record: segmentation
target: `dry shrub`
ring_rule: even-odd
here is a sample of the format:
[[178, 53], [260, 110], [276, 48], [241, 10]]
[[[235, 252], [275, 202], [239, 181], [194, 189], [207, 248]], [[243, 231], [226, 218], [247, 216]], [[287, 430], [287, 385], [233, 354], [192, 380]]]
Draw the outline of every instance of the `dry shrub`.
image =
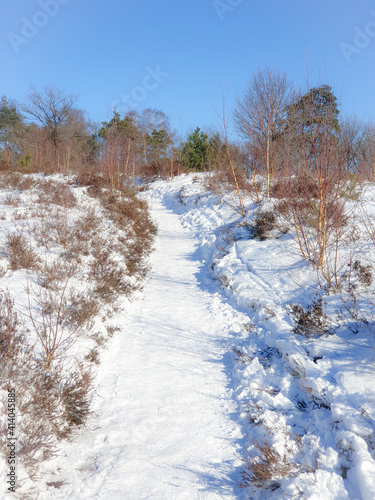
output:
[[28, 175], [22, 175], [22, 176], [19, 183], [18, 188], [19, 191], [25, 191], [30, 190], [35, 186], [36, 182], [34, 178], [32, 176]]
[[10, 165], [9, 161], [7, 159], [3, 158], [0, 155], [0, 172], [3, 174], [9, 172], [11, 168]]
[[32, 227], [32, 232], [34, 237], [39, 245], [43, 246], [49, 251], [53, 246], [58, 245], [66, 246], [67, 238], [67, 222], [62, 211], [56, 210], [50, 212], [49, 216], [39, 217], [37, 222], [34, 223]]
[[18, 172], [9, 171], [4, 173], [0, 176], [0, 187], [4, 189], [11, 189], [21, 191], [29, 190], [35, 185], [35, 181], [32, 176], [28, 175], [24, 175]]
[[91, 249], [93, 245], [93, 240], [96, 238], [102, 224], [102, 220], [94, 210], [88, 210], [82, 217], [74, 221], [69, 224], [68, 232], [69, 236], [65, 247], [74, 255], [78, 255], [79, 254], [87, 256], [91, 253]]
[[11, 369], [16, 367], [16, 360], [25, 342], [25, 338], [21, 330], [21, 324], [17, 313], [14, 308], [14, 302], [11, 298], [8, 292], [0, 290], [0, 359], [2, 370], [2, 374], [6, 376], [5, 371], [6, 366]]
[[100, 362], [100, 357], [99, 353], [98, 348], [94, 348], [89, 351], [89, 353], [85, 356], [85, 360], [91, 363], [98, 365]]
[[67, 312], [68, 314], [68, 320], [71, 324], [80, 326], [81, 327], [86, 326], [86, 329], [89, 330], [93, 319], [99, 312], [99, 306], [97, 301], [91, 295], [86, 292], [78, 292], [71, 289], [69, 296], [69, 308]]
[[77, 174], [76, 179], [76, 183], [78, 186], [85, 187], [91, 186], [97, 188], [97, 189], [108, 188], [111, 186], [106, 179], [100, 174], [91, 170], [82, 170]]
[[[142, 180], [151, 182], [160, 179], [168, 179], [168, 174], [165, 163], [147, 163], [141, 167], [141, 172]], [[177, 169], [175, 169], [175, 176], [177, 173]]]
[[146, 245], [146, 240], [152, 241], [154, 236], [156, 233], [156, 226], [149, 215], [147, 202], [134, 197], [133, 198], [125, 197], [117, 197], [111, 196], [103, 200], [104, 207], [109, 210], [114, 220], [120, 229], [128, 229], [130, 225], [136, 237], [141, 238]]
[[144, 278], [150, 269], [149, 265], [145, 260], [145, 256], [147, 256], [150, 249], [151, 243], [147, 237], [143, 238], [142, 237], [138, 237], [124, 243], [124, 255], [126, 259], [126, 264], [129, 275], [133, 276], [137, 274], [139, 278]]
[[95, 260], [91, 264], [90, 269], [89, 278], [95, 281], [94, 292], [98, 294], [103, 301], [108, 303], [116, 299], [117, 296], [123, 294], [127, 295], [133, 292], [136, 287], [130, 283], [129, 279], [126, 275], [126, 271], [114, 260], [109, 249], [105, 248], [104, 249], [96, 250], [93, 255]]
[[[244, 470], [241, 474], [244, 482], [240, 483], [240, 487], [245, 488], [250, 486], [254, 486], [260, 489], [268, 489], [273, 491], [281, 487], [280, 480], [284, 478], [289, 478], [296, 477], [299, 473], [312, 471], [312, 469], [302, 464], [299, 457], [286, 445], [282, 456], [269, 442], [254, 441], [253, 444], [257, 453], [255, 456], [251, 456], [248, 460], [244, 460]], [[301, 453], [301, 444], [299, 447]], [[298, 437], [297, 435], [297, 445], [298, 443]]]
[[62, 209], [51, 210], [48, 216], [40, 218], [33, 226], [32, 230], [35, 238], [39, 244], [49, 250], [54, 246], [62, 246], [65, 250], [69, 245], [73, 246], [76, 242], [76, 240], [81, 236], [77, 232], [73, 221], [70, 220], [67, 213]]
[[61, 182], [58, 182], [50, 180], [43, 180], [38, 183], [38, 188], [39, 194], [38, 199], [38, 203], [42, 203], [47, 205], [54, 204], [66, 207], [67, 208], [72, 208], [76, 206], [77, 202], [76, 198], [72, 191], [70, 187]]
[[[69, 349], [76, 343], [78, 339], [86, 335], [92, 326], [90, 313], [95, 311], [95, 305], [84, 296], [80, 297], [77, 293], [69, 292], [69, 284], [70, 276], [66, 279], [57, 290], [43, 289], [33, 290], [36, 300], [36, 305], [39, 312], [39, 317], [37, 317], [29, 301], [29, 317], [39, 345], [42, 350], [42, 358], [45, 370], [50, 370], [52, 365], [59, 360], [63, 359]], [[74, 306], [78, 308], [74, 312]], [[73, 304], [69, 301], [73, 299]]]
[[[217, 171], [212, 173], [204, 178], [203, 184], [206, 190], [211, 191], [218, 195], [222, 195], [228, 190], [233, 190], [237, 189], [234, 180], [232, 172], [228, 169], [225, 169], [219, 172]], [[251, 196], [255, 195], [253, 183], [249, 177], [248, 177], [243, 169], [236, 169], [236, 177], [238, 185], [240, 191], [250, 195]]]
[[[23, 442], [25, 456], [27, 448], [28, 461], [32, 455], [37, 460], [42, 461], [49, 457], [54, 451], [54, 446], [57, 441], [69, 437], [76, 426], [83, 426], [90, 414], [90, 396], [92, 384], [92, 375], [89, 368], [85, 368], [80, 361], [75, 367], [69, 370], [57, 365], [55, 369], [46, 371], [40, 363], [33, 366], [33, 376], [29, 381], [28, 387], [17, 396], [18, 408], [25, 426], [19, 430], [21, 443]], [[37, 436], [42, 437], [38, 429], [41, 424], [44, 429], [43, 439], [34, 441], [31, 429]], [[40, 456], [39, 452], [41, 448], [47, 456]], [[22, 446], [20, 456], [22, 460]]]
[[102, 221], [101, 217], [97, 214], [95, 210], [89, 208], [85, 213], [80, 219], [76, 220], [74, 230], [85, 237], [89, 235], [94, 235], [99, 232]]
[[373, 281], [372, 269], [371, 265], [362, 265], [362, 263], [358, 260], [356, 260], [353, 265], [353, 270], [358, 279], [358, 280], [362, 285], [367, 286], [367, 287], [371, 285]]
[[255, 219], [253, 227], [253, 233], [254, 237], [262, 241], [267, 239], [269, 236], [269, 232], [276, 228], [277, 217], [273, 211], [267, 210], [269, 211], [262, 211], [258, 213]]
[[16, 194], [8, 193], [5, 198], [3, 202], [5, 206], [6, 205], [15, 207], [19, 206], [19, 205], [21, 201], [20, 197]]
[[330, 334], [332, 332], [328, 316], [323, 312], [322, 301], [322, 297], [317, 297], [311, 304], [305, 308], [298, 304], [291, 304], [289, 307], [289, 312], [296, 325], [293, 330], [294, 334], [303, 335], [310, 337], [316, 335]]
[[272, 196], [279, 199], [290, 198], [300, 198], [315, 199], [319, 198], [319, 186], [312, 172], [308, 170], [304, 170], [297, 176], [292, 176], [288, 178], [280, 177], [272, 187]]
[[104, 208], [108, 211], [109, 215], [118, 228], [126, 232], [126, 236], [119, 236], [118, 240], [120, 244], [116, 245], [116, 249], [125, 259], [128, 273], [131, 275], [138, 274], [140, 278], [144, 277], [148, 270], [145, 260], [151, 249], [157, 229], [149, 214], [147, 203], [134, 197], [120, 195], [106, 191], [102, 193], [101, 201]]
[[67, 263], [63, 261], [59, 260], [49, 263], [45, 262], [38, 275], [38, 283], [41, 287], [52, 290], [57, 291], [63, 281], [64, 281], [68, 278], [69, 279], [75, 274], [77, 270], [77, 266], [71, 263]]
[[[9, 386], [15, 389], [18, 420], [17, 425], [17, 458], [26, 469], [31, 477], [35, 478], [39, 466], [43, 461], [48, 460], [57, 454], [58, 441], [71, 436], [75, 428], [84, 424], [90, 415], [90, 409], [92, 378], [91, 371], [79, 362], [69, 370], [64, 365], [57, 365], [53, 369], [46, 371], [42, 360], [36, 359], [34, 355], [19, 351], [18, 356], [11, 362], [18, 368], [7, 373], [1, 372], [1, 382], [3, 386]], [[2, 452], [6, 458], [7, 450], [4, 442]], [[6, 432], [5, 428], [0, 430]]]
[[51, 460], [57, 453], [56, 441], [54, 437], [50, 432], [45, 420], [35, 420], [34, 417], [23, 413], [19, 408], [19, 412], [23, 417], [18, 426], [18, 446], [17, 455], [18, 459], [26, 469], [31, 478], [36, 478], [38, 468], [41, 462]]
[[19, 189], [20, 186], [22, 181], [22, 176], [20, 173], [16, 172], [9, 172], [2, 176], [3, 185], [2, 187], [10, 189]]
[[85, 424], [90, 414], [90, 395], [93, 377], [90, 369], [84, 367], [83, 363], [79, 363], [76, 369], [70, 373], [69, 379], [65, 381], [62, 390], [62, 397], [64, 408], [64, 421], [68, 424], [70, 434], [73, 426], [81, 426]]
[[14, 234], [8, 233], [5, 239], [5, 242], [2, 249], [8, 259], [10, 268], [11, 270], [26, 269], [38, 269], [40, 261], [39, 258], [31, 248], [26, 239], [22, 234]]

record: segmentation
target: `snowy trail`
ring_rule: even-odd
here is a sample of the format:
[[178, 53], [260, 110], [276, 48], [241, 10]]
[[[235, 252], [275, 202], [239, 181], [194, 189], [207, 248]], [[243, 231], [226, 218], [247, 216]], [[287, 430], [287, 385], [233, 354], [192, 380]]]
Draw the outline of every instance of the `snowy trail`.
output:
[[157, 201], [153, 201], [153, 215], [159, 226], [155, 250], [151, 258], [152, 269], [141, 300], [132, 302], [124, 314], [121, 328], [103, 354], [97, 379], [99, 386], [94, 409], [98, 416], [94, 423], [95, 428], [81, 436], [66, 460], [74, 467], [66, 485], [52, 497], [57, 498], [95, 498], [116, 500], [201, 499], [239, 498], [236, 450], [235, 442], [241, 438], [236, 407], [226, 374], [224, 357], [227, 350], [230, 327], [241, 316], [215, 294], [211, 294], [201, 289], [197, 280], [200, 263], [193, 258], [196, 241], [181, 227], [178, 216], [168, 211]]

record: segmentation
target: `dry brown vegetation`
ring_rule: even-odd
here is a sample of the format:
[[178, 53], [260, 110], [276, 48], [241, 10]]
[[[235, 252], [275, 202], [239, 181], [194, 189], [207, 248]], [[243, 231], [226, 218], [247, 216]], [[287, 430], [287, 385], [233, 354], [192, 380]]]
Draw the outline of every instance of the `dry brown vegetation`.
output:
[[[1, 250], [11, 270], [28, 270], [28, 312], [22, 315], [17, 311], [9, 293], [5, 291], [0, 292], [0, 359], [1, 365], [0, 386], [3, 390], [10, 384], [17, 392], [17, 411], [20, 418], [18, 429], [18, 458], [31, 477], [36, 477], [40, 463], [58, 454], [59, 440], [71, 437], [75, 429], [85, 424], [90, 415], [93, 369], [99, 362], [101, 349], [116, 330], [106, 324], [106, 319], [115, 313], [120, 295], [128, 296], [140, 288], [148, 268], [147, 257], [152, 248], [156, 228], [149, 215], [147, 205], [125, 190], [115, 191], [102, 176], [88, 173], [75, 179], [45, 179], [17, 174], [0, 176], [3, 189], [15, 189], [21, 193], [29, 190], [28, 215], [33, 221], [21, 220], [22, 231], [7, 234]], [[90, 196], [85, 205], [78, 206], [73, 190], [83, 185]], [[22, 197], [17, 197], [17, 204], [22, 207]], [[83, 349], [78, 348], [82, 340], [86, 343]], [[68, 350], [73, 353], [67, 357]]]
[[8, 233], [5, 240], [2, 250], [8, 260], [10, 269], [12, 270], [25, 269], [37, 269], [40, 263], [39, 258], [32, 249], [30, 244], [23, 234], [14, 234]]
[[304, 472], [314, 472], [316, 465], [308, 465], [305, 460], [301, 438], [296, 435], [292, 435], [289, 444], [286, 436], [285, 441], [285, 445], [282, 454], [277, 450], [275, 446], [265, 440], [259, 440], [252, 442], [254, 453], [251, 457], [244, 461], [244, 469], [242, 473], [242, 480], [240, 487], [245, 487], [254, 486], [260, 489], [274, 491], [280, 487], [280, 480], [284, 478], [293, 478]]

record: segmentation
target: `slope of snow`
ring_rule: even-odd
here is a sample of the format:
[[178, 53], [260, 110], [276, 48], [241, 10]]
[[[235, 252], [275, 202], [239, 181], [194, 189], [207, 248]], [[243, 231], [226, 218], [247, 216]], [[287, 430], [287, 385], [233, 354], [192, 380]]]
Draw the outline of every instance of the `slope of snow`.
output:
[[[199, 238], [201, 258], [207, 261], [234, 309], [246, 314], [249, 324], [234, 342], [234, 350], [238, 358], [234, 370], [234, 389], [242, 411], [243, 433], [249, 437], [249, 462], [254, 463], [261, 454], [255, 444], [270, 444], [273, 450], [278, 453], [278, 465], [285, 459], [286, 471], [266, 462], [271, 475], [261, 483], [264, 489], [255, 488], [254, 484], [245, 490], [248, 497], [262, 499], [300, 498], [334, 500], [375, 498], [375, 393], [373, 332], [358, 325], [351, 325], [347, 319], [332, 325], [331, 334], [306, 337], [293, 334], [294, 323], [288, 312], [288, 304], [309, 305], [320, 290], [315, 272], [295, 251], [288, 235], [282, 239], [274, 238], [263, 241], [253, 239], [248, 229], [258, 208], [252, 203], [247, 201], [248, 214], [244, 222], [233, 208], [235, 200], [225, 197], [216, 197], [204, 191], [199, 182], [192, 182], [190, 177], [177, 179], [171, 187], [161, 183], [155, 185], [153, 193], [163, 197], [165, 204], [179, 213], [184, 227]], [[337, 318], [336, 311], [343, 308], [340, 294], [323, 294], [323, 308]], [[356, 258], [371, 260], [373, 251], [362, 239], [356, 246]], [[368, 189], [366, 209], [371, 210], [374, 195]], [[371, 323], [371, 312], [365, 309], [365, 313]]]
[[[122, 499], [141, 500], [235, 498], [266, 500], [292, 499], [325, 500], [369, 500], [375, 498], [375, 398], [374, 343], [371, 331], [352, 328], [347, 319], [340, 324], [332, 324], [331, 333], [307, 338], [293, 333], [294, 323], [287, 308], [290, 303], [310, 304], [319, 288], [314, 271], [294, 250], [288, 236], [260, 241], [252, 239], [249, 228], [258, 207], [247, 199], [248, 214], [244, 222], [234, 209], [235, 199], [206, 192], [196, 176], [180, 176], [172, 182], [156, 181], [142, 196], [148, 200], [159, 229], [147, 284], [139, 300], [126, 303], [123, 311], [113, 320], [119, 329], [101, 357], [93, 408], [95, 415], [88, 428], [80, 430], [73, 443], [63, 443], [61, 455], [46, 466], [35, 499]], [[276, 464], [268, 463], [269, 476], [258, 487], [239, 488], [244, 463], [255, 463], [261, 454], [256, 445], [268, 444], [277, 458]], [[342, 306], [339, 295], [325, 294], [323, 310], [335, 312]], [[58, 490], [42, 484], [65, 481]], [[375, 197], [369, 192], [368, 201], [373, 204]]]
[[91, 430], [83, 432], [72, 445], [65, 446], [66, 457], [55, 459], [62, 471], [53, 475], [54, 461], [49, 464], [50, 474], [49, 481], [67, 481], [58, 491], [51, 488], [37, 498], [124, 499], [201, 499], [238, 498], [241, 492], [238, 487], [240, 460], [236, 457], [241, 436], [238, 411], [227, 377], [228, 341], [247, 319], [223, 302], [216, 291], [202, 289], [200, 263], [195, 254], [197, 241], [183, 230], [177, 216], [157, 202], [152, 203], [153, 215], [159, 227], [156, 248], [151, 258], [152, 270], [142, 298], [127, 305], [126, 312], [117, 318], [119, 331], [103, 355], [97, 377], [98, 383], [94, 407], [96, 417]]

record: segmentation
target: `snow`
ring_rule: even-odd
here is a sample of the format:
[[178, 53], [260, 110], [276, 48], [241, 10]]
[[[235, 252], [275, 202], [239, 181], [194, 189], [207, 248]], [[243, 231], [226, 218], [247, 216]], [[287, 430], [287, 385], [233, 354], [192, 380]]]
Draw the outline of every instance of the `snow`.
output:
[[[144, 291], [137, 300], [125, 301], [123, 311], [111, 320], [120, 328], [103, 352], [97, 374], [93, 405], [94, 415], [88, 427], [79, 431], [71, 443], [63, 443], [60, 455], [43, 467], [42, 482], [35, 499], [177, 499], [246, 499], [269, 500], [304, 498], [311, 500], [371, 500], [375, 498], [375, 379], [372, 334], [363, 328], [354, 334], [345, 321], [330, 334], [306, 337], [293, 333], [294, 323], [289, 313], [289, 303], [307, 305], [314, 299], [318, 284], [311, 266], [296, 253], [288, 236], [260, 241], [251, 238], [248, 228], [258, 207], [250, 200], [246, 200], [248, 211], [245, 223], [233, 208], [236, 200], [205, 191], [198, 176], [186, 175], [169, 182], [157, 181], [141, 194], [149, 203], [158, 228], [155, 250], [151, 256], [151, 268]], [[275, 475], [272, 489], [239, 486], [245, 461], [260, 455], [253, 443], [267, 443], [291, 464], [292, 474]], [[341, 306], [340, 296], [326, 294], [324, 298], [324, 310], [336, 312]], [[59, 489], [43, 486], [47, 481], [65, 481]], [[368, 206], [375, 201], [375, 196], [367, 191]]]
[[[240, 465], [237, 442], [241, 437], [238, 410], [227, 380], [226, 365], [228, 341], [233, 334], [233, 323], [244, 321], [243, 314], [234, 312], [230, 306], [223, 304], [218, 293], [203, 289], [200, 280], [200, 262], [195, 255], [197, 240], [184, 232], [177, 216], [157, 202], [153, 204], [153, 215], [158, 225], [158, 239], [151, 261], [152, 268], [143, 297], [127, 305], [125, 313], [116, 319], [120, 330], [103, 356], [97, 376], [98, 384], [94, 409], [96, 416], [92, 430], [83, 433], [66, 451], [66, 456], [56, 461], [63, 470], [58, 479], [68, 483], [59, 490], [50, 489], [37, 498], [128, 499], [201, 499], [238, 498], [237, 471]], [[54, 462], [50, 462], [49, 469], [53, 470]]]

